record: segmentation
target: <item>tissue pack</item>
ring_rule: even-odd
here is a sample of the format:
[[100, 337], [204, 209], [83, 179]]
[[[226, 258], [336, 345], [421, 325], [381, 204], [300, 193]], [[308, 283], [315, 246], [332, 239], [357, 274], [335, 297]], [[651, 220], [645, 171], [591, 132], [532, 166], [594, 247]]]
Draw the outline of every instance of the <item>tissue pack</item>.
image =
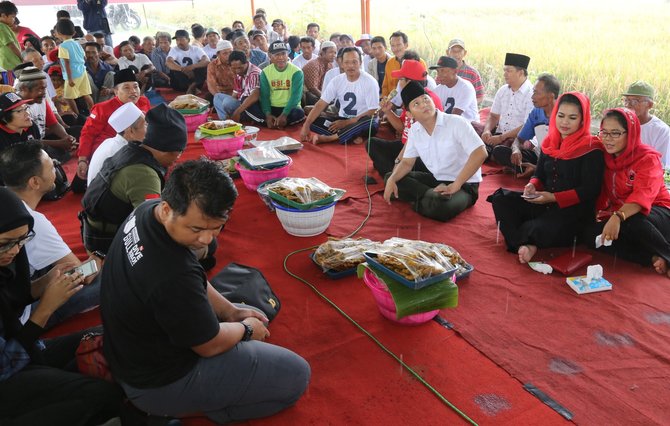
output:
[[578, 294], [583, 294], [603, 291], [612, 290], [612, 284], [603, 277], [598, 278], [594, 279], [587, 279], [587, 276], [577, 276], [573, 277], [567, 277], [566, 280], [567, 284]]

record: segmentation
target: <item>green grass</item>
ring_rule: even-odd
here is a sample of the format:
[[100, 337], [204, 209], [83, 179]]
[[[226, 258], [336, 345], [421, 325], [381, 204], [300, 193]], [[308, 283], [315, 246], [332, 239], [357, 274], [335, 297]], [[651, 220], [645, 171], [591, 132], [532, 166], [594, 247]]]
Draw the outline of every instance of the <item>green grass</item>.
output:
[[[531, 57], [529, 70], [532, 82], [539, 73], [548, 72], [559, 78], [565, 91], [579, 90], [591, 97], [594, 120], [607, 108], [621, 105], [621, 94], [629, 84], [640, 79], [651, 83], [657, 90], [654, 113], [666, 122], [670, 122], [670, 60], [667, 23], [670, 18], [670, 0], [607, 1], [603, 0], [590, 1], [564, 0], [557, 2], [523, 0], [511, 1], [484, 0], [465, 2], [440, 2], [424, 0], [404, 1], [372, 0], [371, 34], [387, 36], [399, 28], [409, 35], [411, 48], [416, 49], [427, 62], [433, 63], [444, 53], [449, 39], [459, 37], [466, 41], [468, 53], [467, 62], [479, 69], [490, 98], [502, 83], [502, 67], [506, 52], [524, 53]], [[296, 34], [302, 34], [308, 22], [319, 22], [324, 38], [334, 31], [351, 33], [356, 38], [360, 33], [360, 1], [293, 0], [287, 1], [256, 2], [256, 6], [265, 7], [270, 19], [282, 18]], [[156, 25], [186, 28], [194, 22], [217, 28], [231, 25], [233, 20], [239, 19], [249, 26], [251, 13], [247, 0], [232, 4], [227, 1], [225, 10], [217, 1], [194, 0], [194, 7], [187, 3], [146, 4], [147, 15]]]

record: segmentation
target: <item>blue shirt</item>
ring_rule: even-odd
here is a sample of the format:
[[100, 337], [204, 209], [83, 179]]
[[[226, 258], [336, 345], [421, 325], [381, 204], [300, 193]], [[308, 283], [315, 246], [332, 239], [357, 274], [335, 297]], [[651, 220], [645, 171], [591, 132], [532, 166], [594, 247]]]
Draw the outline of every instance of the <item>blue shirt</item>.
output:
[[151, 53], [150, 59], [157, 71], [162, 72], [167, 75], [170, 71], [166, 64], [167, 57], [169, 52], [164, 52], [161, 48], [156, 47]]
[[263, 62], [268, 61], [268, 57], [266, 53], [258, 49], [252, 49], [250, 55], [250, 57], [249, 62], [250, 62], [257, 66], [260, 66]]
[[535, 127], [542, 124], [547, 125], [549, 124], [549, 120], [546, 115], [542, 108], [533, 108], [530, 113], [521, 131], [518, 133], [517, 138], [522, 141], [528, 141], [532, 139], [535, 135]]
[[101, 60], [100, 59], [98, 71], [94, 73], [93, 69], [89, 65], [87, 62], [86, 66], [86, 70], [91, 76], [95, 84], [98, 88], [102, 88], [106, 75], [113, 70], [112, 66], [108, 64]]
[[[81, 77], [86, 73], [85, 60], [85, 53], [79, 42], [72, 39], [68, 39], [61, 43], [59, 47], [59, 56], [64, 80], [76, 79]], [[64, 59], [68, 59], [70, 68], [72, 75], [68, 77], [63, 58]]]

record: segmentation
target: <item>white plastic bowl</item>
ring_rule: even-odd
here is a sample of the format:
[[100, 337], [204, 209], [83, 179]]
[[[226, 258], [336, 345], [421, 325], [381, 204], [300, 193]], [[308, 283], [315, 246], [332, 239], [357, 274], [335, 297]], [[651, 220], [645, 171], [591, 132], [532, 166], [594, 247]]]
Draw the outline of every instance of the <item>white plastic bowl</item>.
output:
[[336, 203], [320, 207], [310, 210], [299, 210], [282, 206], [273, 200], [272, 204], [275, 208], [277, 216], [285, 231], [291, 235], [303, 237], [309, 237], [318, 235], [324, 232], [328, 227], [333, 217]]

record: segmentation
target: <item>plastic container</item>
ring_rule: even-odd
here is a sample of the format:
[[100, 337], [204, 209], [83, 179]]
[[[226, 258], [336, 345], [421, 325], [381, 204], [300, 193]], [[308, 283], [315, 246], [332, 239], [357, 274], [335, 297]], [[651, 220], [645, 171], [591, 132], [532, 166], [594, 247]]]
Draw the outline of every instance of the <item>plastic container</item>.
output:
[[269, 180], [281, 178], [288, 176], [289, 169], [292, 163], [292, 160], [289, 156], [289, 162], [284, 166], [278, 168], [267, 170], [249, 170], [245, 168], [238, 163], [234, 166], [240, 174], [246, 188], [255, 192], [259, 185]]
[[412, 281], [407, 279], [398, 273], [388, 268], [377, 261], [377, 253], [365, 253], [364, 255], [369, 266], [373, 269], [381, 272], [391, 277], [391, 278], [407, 287], [415, 290], [420, 289], [446, 279], [453, 279], [454, 273], [456, 271], [456, 267], [453, 268], [443, 273], [418, 281]]
[[258, 127], [250, 126], [244, 126], [243, 129], [246, 133], [245, 138], [245, 142], [247, 145], [251, 145], [254, 141], [256, 141], [258, 134], [260, 130]]
[[237, 155], [237, 151], [243, 147], [244, 141], [244, 135], [234, 136], [225, 135], [223, 136], [215, 136], [202, 138], [201, 141], [208, 157], [213, 160], [220, 160], [230, 158]]
[[261, 184], [257, 188], [257, 192], [261, 199], [271, 212], [273, 212], [276, 210], [272, 204], [272, 200], [270, 197], [266, 188], [268, 185], [277, 181], [281, 179], [272, 179]]
[[205, 111], [199, 114], [185, 115], [184, 116], [188, 133], [189, 132], [194, 132], [198, 129], [200, 125], [204, 124], [207, 120], [208, 115], [208, 111]]
[[439, 309], [423, 313], [409, 315], [400, 319], [396, 319], [396, 307], [391, 294], [388, 290], [383, 282], [373, 272], [366, 268], [363, 276], [363, 280], [367, 287], [371, 290], [380, 312], [384, 317], [394, 322], [405, 325], [417, 325], [425, 323], [433, 319], [439, 313]]
[[355, 275], [357, 269], [355, 268], [346, 269], [341, 271], [330, 269], [323, 270], [323, 268], [317, 261], [315, 257], [315, 252], [312, 252], [309, 256], [314, 263], [316, 265], [323, 271], [325, 275], [332, 279], [340, 279], [349, 276]]
[[316, 208], [312, 210], [301, 210], [289, 208], [272, 201], [276, 213], [285, 231], [291, 235], [303, 237], [315, 236], [324, 232], [330, 224], [334, 213], [336, 202], [329, 205]]
[[203, 135], [216, 136], [221, 136], [221, 135], [234, 133], [241, 129], [242, 125], [231, 120], [214, 120], [209, 123], [214, 123], [222, 126], [227, 123], [231, 124], [235, 124], [230, 126], [217, 129], [208, 129], [207, 127], [203, 127], [207, 122], [199, 126], [199, 130]]

